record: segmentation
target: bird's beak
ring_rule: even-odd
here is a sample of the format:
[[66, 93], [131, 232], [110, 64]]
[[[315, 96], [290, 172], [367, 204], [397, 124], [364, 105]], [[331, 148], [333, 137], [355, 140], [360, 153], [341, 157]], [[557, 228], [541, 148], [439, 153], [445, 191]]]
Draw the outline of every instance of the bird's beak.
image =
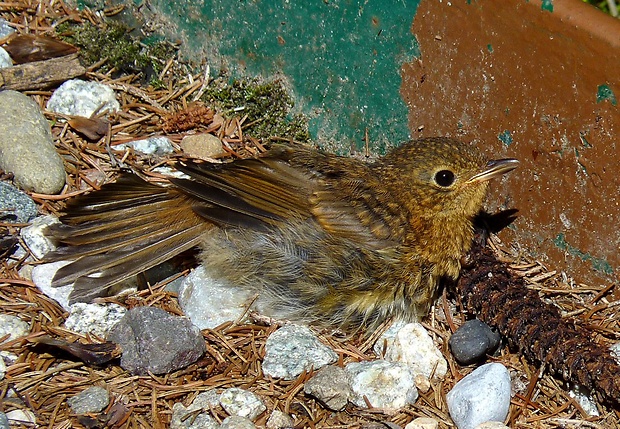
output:
[[488, 162], [485, 168], [485, 170], [475, 175], [469, 179], [466, 183], [477, 183], [487, 181], [511, 171], [517, 167], [519, 163], [518, 159], [509, 158], [507, 159], [493, 160]]

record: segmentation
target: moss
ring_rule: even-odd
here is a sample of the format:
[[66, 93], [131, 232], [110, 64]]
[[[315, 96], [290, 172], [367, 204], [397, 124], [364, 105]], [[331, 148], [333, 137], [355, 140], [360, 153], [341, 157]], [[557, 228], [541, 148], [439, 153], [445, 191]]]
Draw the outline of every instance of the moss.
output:
[[158, 42], [151, 45], [143, 45], [129, 35], [131, 29], [122, 23], [109, 21], [104, 24], [103, 29], [88, 22], [83, 24], [69, 23], [63, 23], [56, 28], [57, 33], [61, 39], [80, 48], [81, 57], [89, 64], [93, 64], [102, 59], [107, 58], [106, 64], [103, 66], [104, 70], [114, 68], [120, 73], [143, 73], [144, 81], [149, 81], [163, 69], [166, 59], [174, 54], [174, 48], [163, 42]]
[[242, 79], [229, 82], [219, 81], [211, 85], [203, 97], [204, 101], [228, 113], [235, 112], [242, 116], [247, 115], [245, 132], [254, 137], [263, 139], [275, 136], [290, 138], [299, 141], [306, 142], [310, 139], [306, 117], [300, 114], [293, 115], [291, 111], [294, 106], [293, 100], [286, 90], [282, 82], [276, 80], [268, 82], [262, 82], [257, 79]]

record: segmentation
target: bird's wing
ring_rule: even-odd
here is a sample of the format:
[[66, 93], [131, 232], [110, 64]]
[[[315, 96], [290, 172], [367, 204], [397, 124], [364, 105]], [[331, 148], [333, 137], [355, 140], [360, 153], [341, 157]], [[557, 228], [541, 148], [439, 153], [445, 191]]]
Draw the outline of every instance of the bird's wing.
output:
[[376, 210], [379, 203], [374, 191], [369, 189], [365, 179], [358, 177], [361, 169], [368, 169], [360, 162], [341, 158], [331, 164], [326, 162], [327, 158], [304, 157], [305, 152], [296, 153], [296, 149], [276, 150], [272, 156], [242, 160], [223, 165], [189, 162], [177, 165], [178, 169], [188, 175], [190, 179], [170, 179], [175, 186], [196, 199], [194, 210], [203, 217], [223, 227], [230, 226], [258, 229], [267, 229], [287, 221], [314, 219], [327, 233], [376, 247], [385, 247], [394, 235], [382, 213], [382, 209]]

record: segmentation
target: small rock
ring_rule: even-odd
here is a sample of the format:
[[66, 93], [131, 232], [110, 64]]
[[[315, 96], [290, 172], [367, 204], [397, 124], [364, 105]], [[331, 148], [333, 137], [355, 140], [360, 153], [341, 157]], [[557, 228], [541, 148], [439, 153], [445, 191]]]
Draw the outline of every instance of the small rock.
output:
[[260, 399], [260, 398], [253, 393], [239, 388], [229, 388], [220, 394], [220, 404], [229, 415], [244, 417], [253, 421], [262, 413], [266, 410], [266, 407]]
[[5, 49], [0, 47], [0, 68], [4, 68], [11, 67], [13, 66], [13, 62], [9, 54]]
[[55, 149], [49, 124], [43, 115], [38, 105], [29, 97], [17, 91], [6, 90], [0, 92], [0, 169], [14, 174], [14, 184], [25, 190], [46, 194], [55, 194], [62, 190], [65, 183], [66, 175], [63, 162]]
[[35, 203], [28, 195], [6, 182], [0, 181], [0, 219], [2, 222], [19, 223], [26, 223], [28, 222], [37, 216], [37, 208]]
[[4, 378], [6, 374], [6, 365], [3, 358], [1, 356], [0, 358], [0, 380], [1, 382]]
[[[209, 415], [208, 410], [212, 407], [219, 406], [219, 396], [215, 390], [208, 390], [197, 395], [193, 402], [187, 407], [183, 406], [180, 402], [174, 404], [173, 407], [170, 429], [218, 429], [219, 425], [215, 419]], [[198, 410], [204, 411], [197, 414]]]
[[[387, 345], [385, 352], [385, 360], [393, 362], [401, 362], [408, 365], [415, 374], [420, 374], [429, 379], [441, 380], [445, 377], [447, 370], [447, 363], [445, 359], [434, 343], [431, 337], [421, 324], [417, 323], [409, 323], [399, 328], [393, 338], [386, 338], [385, 342]], [[377, 343], [383, 343], [381, 337]]]
[[620, 342], [616, 342], [610, 346], [610, 350], [616, 361], [620, 364]]
[[334, 363], [338, 359], [338, 355], [330, 348], [321, 343], [308, 327], [294, 324], [286, 324], [268, 337], [265, 346], [265, 355], [262, 366], [264, 374], [276, 378], [293, 379], [300, 375], [303, 371], [316, 370], [328, 364]]
[[6, 413], [6, 416], [9, 421], [10, 426], [15, 425], [22, 425], [31, 426], [36, 424], [36, 416], [32, 411], [28, 410], [13, 410]]
[[459, 364], [464, 365], [469, 365], [485, 358], [486, 354], [492, 354], [499, 345], [501, 339], [499, 334], [495, 332], [485, 323], [477, 319], [466, 321], [450, 338], [449, 343], [453, 355]]
[[16, 32], [15, 31], [12, 26], [11, 27], [9, 22], [3, 18], [0, 18], [0, 38], [4, 38]]
[[351, 363], [347, 365], [345, 369], [348, 375], [353, 393], [352, 402], [360, 408], [367, 408], [365, 396], [373, 408], [397, 409], [416, 402], [418, 395], [414, 380], [415, 375], [408, 365], [398, 362], [391, 362], [383, 360], [367, 362]]
[[116, 145], [112, 148], [116, 150], [124, 150], [129, 147], [136, 151], [140, 152], [147, 155], [163, 155], [172, 153], [174, 150], [172, 143], [167, 137], [161, 136], [153, 136], [145, 139], [136, 140], [121, 144]]
[[255, 429], [256, 427], [252, 421], [244, 417], [238, 416], [229, 416], [223, 420], [221, 426], [220, 424], [220, 429]]
[[285, 429], [294, 427], [294, 419], [290, 416], [276, 409], [272, 413], [266, 423], [267, 429]]
[[352, 394], [346, 371], [341, 367], [329, 365], [319, 370], [304, 386], [304, 392], [309, 395], [315, 398], [327, 408], [334, 411], [340, 411], [346, 406]]
[[54, 91], [47, 104], [47, 109], [54, 112], [74, 116], [80, 116], [90, 118], [96, 112], [100, 113], [105, 111], [114, 112], [120, 110], [120, 105], [116, 99], [113, 89], [104, 84], [92, 81], [85, 81], [78, 79], [73, 79], [65, 82], [58, 88]]
[[501, 422], [495, 421], [489, 421], [481, 424], [475, 427], [477, 428], [474, 429], [510, 429], [509, 427], [505, 425]]
[[98, 386], [92, 386], [67, 400], [69, 406], [75, 414], [80, 415], [91, 413], [96, 413], [100, 412], [108, 406], [110, 398], [108, 392], [105, 388]]
[[3, 337], [9, 333], [9, 337], [4, 341], [10, 341], [28, 335], [30, 331], [30, 327], [28, 323], [15, 316], [7, 314], [0, 314], [0, 337]]
[[114, 326], [108, 335], [108, 340], [118, 343], [122, 350], [121, 367], [134, 374], [143, 375], [149, 372], [156, 374], [163, 374], [187, 366], [200, 358], [206, 350], [205, 342], [199, 330], [186, 318], [171, 315], [161, 309], [150, 307], [139, 307], [129, 310], [119, 323]]
[[590, 417], [599, 417], [600, 415], [596, 403], [592, 397], [591, 393], [587, 389], [582, 386], [574, 386], [568, 392], [569, 396], [573, 398]]
[[223, 150], [221, 140], [217, 137], [208, 133], [203, 133], [201, 134], [193, 134], [184, 136], [180, 144], [180, 146], [185, 155], [189, 157], [209, 160], [222, 154]]
[[501, 363], [489, 363], [478, 368], [458, 382], [446, 396], [449, 413], [459, 429], [474, 429], [477, 425], [489, 421], [504, 421], [509, 411], [511, 389], [509, 372]]
[[[57, 262], [42, 264], [34, 266], [31, 273], [31, 277], [33, 282], [41, 292], [58, 303], [65, 311], [71, 311], [71, 308], [69, 304], [69, 296], [73, 289], [73, 284], [57, 287], [52, 287], [51, 284], [54, 276], [59, 269], [71, 262], [69, 261], [59, 261]], [[19, 275], [23, 275], [21, 271]]]
[[55, 249], [56, 247], [50, 239], [45, 236], [45, 231], [49, 225], [59, 223], [59, 220], [53, 216], [48, 215], [38, 217], [33, 220], [30, 226], [21, 229], [20, 234], [29, 249], [36, 258], [39, 259], [43, 258], [47, 253]]
[[0, 429], [10, 429], [9, 420], [7, 416], [4, 412], [0, 412]]
[[74, 303], [70, 308], [70, 313], [64, 323], [65, 328], [77, 333], [86, 334], [93, 334], [101, 338], [105, 338], [109, 330], [120, 321], [127, 311], [126, 308], [114, 303], [100, 304]]
[[242, 288], [231, 287], [216, 281], [209, 276], [203, 267], [199, 266], [184, 279], [181, 285], [178, 298], [179, 304], [186, 316], [200, 329], [214, 328], [225, 322], [236, 320], [242, 317], [253, 298], [254, 294]]
[[404, 429], [437, 429], [439, 425], [439, 422], [431, 418], [423, 417], [418, 417], [406, 425]]

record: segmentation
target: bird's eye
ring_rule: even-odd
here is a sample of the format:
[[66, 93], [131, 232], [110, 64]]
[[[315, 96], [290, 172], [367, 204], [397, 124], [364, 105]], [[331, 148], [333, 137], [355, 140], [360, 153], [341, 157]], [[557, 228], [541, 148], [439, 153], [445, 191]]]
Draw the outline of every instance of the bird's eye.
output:
[[434, 177], [435, 181], [439, 186], [443, 187], [447, 187], [451, 186], [454, 182], [455, 180], [455, 176], [453, 172], [449, 170], [441, 170], [436, 173]]

